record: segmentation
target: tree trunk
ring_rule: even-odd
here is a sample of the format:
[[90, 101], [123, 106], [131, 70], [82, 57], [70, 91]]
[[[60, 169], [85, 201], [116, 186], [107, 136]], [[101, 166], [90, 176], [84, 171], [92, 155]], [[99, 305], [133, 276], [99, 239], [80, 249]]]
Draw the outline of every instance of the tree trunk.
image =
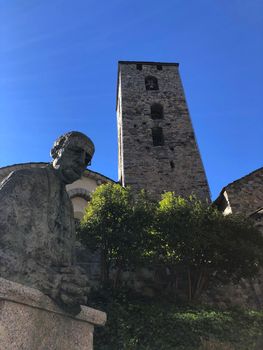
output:
[[207, 285], [208, 281], [208, 276], [206, 271], [205, 269], [201, 271], [200, 274], [197, 287], [195, 293], [195, 298], [198, 299], [201, 295]]
[[198, 277], [195, 289], [193, 293], [193, 297], [196, 298], [198, 295], [200, 287], [202, 284], [203, 275], [203, 271], [201, 270]]
[[114, 288], [117, 288], [119, 284], [121, 277], [122, 268], [119, 266], [118, 268], [117, 266], [116, 276], [115, 274], [114, 283]]
[[101, 255], [101, 280], [102, 284], [104, 284], [109, 281], [109, 268], [107, 260], [107, 254], [106, 252], [102, 250]]

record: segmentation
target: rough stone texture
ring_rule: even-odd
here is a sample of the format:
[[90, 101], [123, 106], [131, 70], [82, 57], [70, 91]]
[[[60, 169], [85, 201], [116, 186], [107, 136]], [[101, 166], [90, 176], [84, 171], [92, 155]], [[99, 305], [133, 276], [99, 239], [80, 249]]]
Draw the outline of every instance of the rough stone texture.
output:
[[[118, 127], [119, 159], [119, 179], [124, 186], [131, 185], [135, 191], [146, 189], [157, 197], [164, 191], [173, 191], [178, 195], [187, 196], [193, 193], [204, 200], [210, 198], [208, 185], [191, 122], [178, 69], [178, 63], [170, 64], [160, 63], [162, 70], [157, 70], [157, 63], [143, 62], [137, 62], [142, 64], [142, 71], [136, 68], [136, 62], [119, 62], [117, 109]], [[161, 127], [164, 135], [164, 146], [153, 146], [152, 127]], [[155, 103], [160, 103], [163, 107], [163, 119], [151, 119], [151, 105]], [[159, 90], [146, 90], [145, 79], [149, 75], [157, 78]]]
[[89, 284], [92, 288], [96, 288], [100, 285], [101, 269], [101, 255], [99, 251], [92, 251], [88, 248], [84, 246], [78, 241], [76, 241], [76, 261], [77, 265], [81, 267], [81, 269], [85, 271], [89, 279]]
[[[219, 196], [214, 203], [225, 215], [234, 214], [242, 214], [254, 220], [256, 225], [263, 234], [263, 211], [262, 207], [263, 203], [263, 168], [259, 168], [251, 173], [229, 184], [223, 188]], [[263, 271], [261, 268], [259, 275], [253, 279], [242, 280], [240, 284], [236, 286], [230, 284], [212, 291], [208, 296], [208, 300], [214, 300], [219, 303], [224, 303], [227, 305], [239, 305], [261, 309], [263, 308]]]
[[206, 292], [202, 295], [202, 301], [209, 304], [216, 304], [223, 307], [228, 306], [226, 307], [238, 306], [255, 309], [262, 310], [263, 308], [263, 271], [261, 271], [257, 277], [253, 279], [242, 279], [237, 285], [231, 284], [224, 285], [212, 288]]
[[36, 289], [31, 288], [0, 278], [0, 349], [3, 350], [93, 350], [93, 333], [94, 325], [103, 326], [106, 321], [106, 313], [83, 306], [79, 315], [75, 317], [62, 311], [51, 299]]
[[262, 207], [263, 203], [263, 168], [259, 168], [251, 173], [229, 184], [223, 188], [218, 198], [216, 199], [215, 203], [221, 211], [222, 210], [225, 214], [232, 213], [241, 213], [245, 215], [250, 216]]
[[250, 217], [253, 221], [254, 219], [255, 224], [257, 227], [262, 233], [263, 235], [263, 208], [259, 208], [259, 209], [255, 211], [255, 212], [250, 215]]
[[0, 276], [41, 290], [58, 302], [61, 306], [70, 308], [75, 313], [79, 311], [79, 304], [85, 303], [88, 290], [85, 275], [75, 264], [75, 229], [72, 204], [66, 191], [66, 185], [79, 179], [93, 155], [94, 147], [90, 139], [86, 136], [77, 132], [70, 132], [60, 137], [55, 143], [51, 151], [54, 158], [53, 163], [41, 168], [23, 169], [14, 171], [0, 183]]
[[[86, 169], [79, 180], [72, 182], [74, 183], [66, 185], [66, 190], [72, 202], [73, 206], [74, 214], [74, 218], [79, 220], [83, 217], [84, 211], [84, 207], [86, 207], [91, 196], [93, 191], [101, 184], [107, 183], [109, 182], [114, 183], [115, 181], [99, 173]], [[0, 182], [12, 172], [18, 170], [25, 169], [42, 168], [47, 166], [49, 164], [43, 162], [35, 163], [25, 163], [17, 164], [0, 168]], [[82, 203], [77, 203], [82, 200]]]

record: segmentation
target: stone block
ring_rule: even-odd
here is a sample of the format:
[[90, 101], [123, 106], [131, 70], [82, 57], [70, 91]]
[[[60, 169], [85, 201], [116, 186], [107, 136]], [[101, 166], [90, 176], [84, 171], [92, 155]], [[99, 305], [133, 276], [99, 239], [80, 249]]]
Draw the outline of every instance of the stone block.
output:
[[0, 278], [0, 350], [7, 350], [93, 350], [93, 334], [94, 326], [103, 326], [106, 321], [106, 313], [84, 306], [81, 307], [81, 311], [78, 315], [73, 316], [60, 309], [50, 298], [38, 290], [4, 279]]

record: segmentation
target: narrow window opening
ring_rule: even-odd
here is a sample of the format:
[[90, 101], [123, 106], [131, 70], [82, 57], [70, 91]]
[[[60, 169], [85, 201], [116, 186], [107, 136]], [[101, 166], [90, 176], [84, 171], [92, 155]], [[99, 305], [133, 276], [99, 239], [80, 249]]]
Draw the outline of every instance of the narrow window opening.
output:
[[164, 138], [163, 131], [161, 127], [153, 127], [152, 130], [152, 136], [153, 142], [153, 146], [163, 146], [164, 144]]
[[146, 90], [159, 90], [158, 83], [158, 81], [156, 77], [152, 76], [148, 76], [145, 78], [145, 82]]
[[163, 119], [163, 106], [160, 104], [156, 103], [152, 105], [151, 106], [151, 118], [154, 119]]
[[142, 64], [136, 64], [137, 71], [138, 70], [140, 70], [141, 72], [142, 68]]
[[171, 151], [174, 151], [174, 147], [171, 146], [169, 147]]
[[157, 70], [162, 70], [162, 68], [163, 70], [162, 65], [157, 65], [156, 68], [157, 66]]
[[137, 124], [134, 124], [134, 128], [138, 127], [137, 126]]
[[175, 165], [173, 161], [170, 161], [170, 166], [172, 170], [175, 168]]

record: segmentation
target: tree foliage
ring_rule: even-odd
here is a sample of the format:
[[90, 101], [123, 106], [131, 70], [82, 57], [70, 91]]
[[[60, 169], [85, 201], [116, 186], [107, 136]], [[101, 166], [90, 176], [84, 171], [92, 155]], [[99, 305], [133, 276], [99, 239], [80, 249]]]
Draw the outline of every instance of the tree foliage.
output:
[[263, 238], [250, 221], [243, 217], [234, 215], [224, 216], [213, 206], [202, 202], [194, 197], [186, 199], [176, 196], [171, 192], [165, 193], [159, 203], [153, 203], [143, 191], [135, 200], [129, 188], [125, 188], [115, 184], [106, 184], [97, 188], [87, 208], [81, 227], [80, 237], [83, 243], [93, 250], [100, 249], [102, 258], [102, 282], [109, 282], [109, 272], [111, 267], [117, 270], [115, 284], [119, 282], [121, 272], [127, 269], [132, 269], [147, 264], [155, 264], [163, 266], [169, 273], [170, 279], [178, 286], [179, 280], [187, 281], [181, 285], [189, 299], [198, 298], [211, 281], [219, 280], [222, 282], [235, 281], [255, 275], [263, 262]]
[[81, 233], [80, 238], [82, 242], [92, 249], [98, 249], [101, 251], [102, 263], [102, 270], [101, 277], [103, 283], [109, 281], [109, 267], [117, 269], [117, 281], [121, 272], [126, 269], [133, 269], [143, 258], [147, 249], [147, 244], [146, 240], [147, 232], [153, 220], [153, 205], [144, 192], [142, 192], [135, 202], [129, 188], [124, 188], [119, 185], [107, 183], [98, 187], [94, 193], [91, 201], [87, 207], [84, 217], [81, 223]]
[[255, 275], [262, 264], [262, 258], [263, 239], [261, 235], [251, 222], [243, 217], [234, 215], [224, 216], [213, 206], [206, 204], [191, 196], [188, 200], [176, 196], [171, 192], [167, 192], [163, 196], [157, 209], [155, 225], [158, 245], [158, 249], [157, 258], [162, 260], [164, 264], [172, 270], [186, 272], [188, 283], [188, 296], [190, 300], [194, 297], [198, 298], [211, 280], [219, 280], [222, 282], [235, 281]]

